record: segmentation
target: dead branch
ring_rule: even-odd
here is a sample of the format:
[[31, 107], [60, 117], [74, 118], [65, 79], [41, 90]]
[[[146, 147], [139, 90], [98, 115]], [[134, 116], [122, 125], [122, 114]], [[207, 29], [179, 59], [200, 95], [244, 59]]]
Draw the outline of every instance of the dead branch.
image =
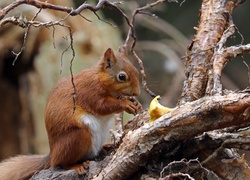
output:
[[151, 16], [155, 16], [152, 14], [144, 11], [146, 10], [160, 4], [161, 3], [165, 2], [165, 0], [157, 0], [157, 1], [138, 8], [133, 11], [132, 16], [131, 25], [128, 32], [127, 37], [125, 41], [124, 46], [127, 47], [130, 39], [132, 38], [132, 42], [131, 45], [130, 50], [132, 53], [134, 57], [138, 63], [140, 68], [140, 72], [142, 77], [142, 85], [144, 89], [147, 93], [153, 97], [156, 97], [155, 93], [152, 92], [147, 86], [145, 69], [144, 68], [143, 62], [139, 57], [135, 51], [134, 49], [137, 41], [137, 39], [135, 35], [134, 29], [135, 19], [138, 14], [145, 14]]
[[181, 96], [180, 103], [181, 104], [195, 100], [199, 99], [205, 95], [207, 86], [209, 79], [209, 77], [213, 75], [213, 60], [212, 58], [216, 47], [221, 38], [224, 34], [225, 40], [227, 39], [228, 33], [224, 33], [228, 29], [232, 23], [229, 23], [231, 14], [234, 9], [241, 3], [244, 1], [240, 0], [234, 1], [226, 0], [216, 1], [204, 0], [202, 6], [200, 16], [200, 23], [197, 29], [196, 27], [197, 32], [191, 44], [187, 49], [186, 66], [186, 77], [184, 82], [183, 91]]
[[[217, 43], [212, 59], [213, 64], [213, 68], [211, 73], [209, 73], [209, 77], [208, 84], [206, 90], [206, 94], [209, 95], [217, 94], [222, 94], [222, 90], [221, 77], [222, 71], [227, 63], [228, 62], [233, 58], [234, 58], [239, 55], [243, 55], [250, 52], [249, 49], [249, 45], [243, 45], [236, 46], [229, 47], [225, 47], [228, 38], [232, 36], [237, 28], [234, 24], [231, 15], [229, 15], [229, 22], [228, 28], [224, 31], [222, 36], [219, 42]], [[242, 38], [242, 42], [243, 42], [243, 38], [241, 34], [239, 33], [240, 34]]]
[[[16, 54], [13, 50], [12, 52], [15, 56], [15, 60], [14, 58], [12, 65], [14, 66], [16, 61], [20, 55], [21, 55], [25, 48], [26, 43], [29, 30], [30, 30], [31, 24], [29, 24], [28, 23], [27, 28], [25, 31], [24, 37], [23, 39], [23, 43], [21, 48], [19, 52], [17, 53]], [[19, 19], [19, 23], [17, 23], [23, 27], [25, 27], [26, 25], [25, 20], [24, 20], [21, 18], [17, 19], [16, 18], [17, 22]], [[38, 15], [41, 11], [41, 9], [40, 9], [31, 20], [32, 21], [34, 21], [37, 17]], [[22, 25], [21, 23], [20, 21], [22, 21]]]
[[[28, 21], [27, 19], [23, 20], [25, 18], [15, 17], [8, 17], [4, 19], [4, 18], [10, 11], [19, 6], [23, 4], [26, 4], [31, 5], [40, 9], [49, 9], [57, 11], [67, 12], [68, 13], [66, 17], [61, 20], [58, 21], [62, 21], [67, 19], [65, 18], [69, 16], [74, 16], [78, 15], [85, 19], [85, 20], [89, 21], [91, 21], [81, 15], [82, 11], [87, 9], [91, 11], [96, 15], [98, 19], [113, 26], [112, 24], [106, 21], [102, 20], [98, 14], [96, 12], [102, 8], [106, 7], [110, 7], [113, 8], [119, 12], [126, 21], [128, 25], [132, 28], [133, 28], [127, 16], [117, 5], [122, 3], [118, 2], [111, 2], [108, 0], [99, 0], [99, 1], [96, 6], [92, 5], [89, 4], [85, 2], [76, 9], [70, 8], [71, 7], [62, 6], [51, 4], [47, 2], [43, 2], [35, 0], [18, 0], [3, 8], [0, 12], [0, 28], [5, 25], [5, 24], [10, 23], [17, 25], [24, 28], [29, 24], [43, 24], [45, 23]], [[54, 22], [52, 22], [48, 22], [44, 24], [50, 24]]]
[[224, 96], [205, 97], [193, 102], [188, 103], [169, 113], [163, 116], [154, 122], [152, 123], [147, 123], [140, 128], [130, 133], [125, 136], [122, 143], [107, 166], [102, 170], [98, 176], [93, 178], [101, 179], [105, 176], [105, 179], [123, 179], [128, 177], [140, 168], [139, 167], [146, 163], [148, 157], [154, 153], [154, 149], [160, 144], [162, 149], [163, 141], [165, 145], [169, 144], [171, 140], [178, 141], [182, 141], [196, 136], [201, 133], [217, 129], [234, 126], [238, 124], [247, 124], [250, 120], [250, 116], [247, 112], [250, 104], [250, 94], [244, 94], [231, 93]]
[[[188, 161], [185, 159], [183, 159], [179, 161], [174, 161], [170, 163], [165, 167], [163, 169], [160, 174], [161, 180], [166, 179], [171, 179], [175, 177], [186, 177], [193, 180], [198, 179], [197, 176], [199, 173], [199, 178], [202, 178], [203, 180], [204, 174], [205, 174], [209, 171], [203, 167], [197, 159], [192, 159]], [[194, 176], [196, 177], [193, 177]]]
[[120, 2], [116, 3], [115, 2], [111, 2], [108, 0], [99, 0], [96, 6], [92, 5], [89, 4], [85, 2], [81, 5], [78, 8], [74, 9], [70, 7], [63, 6], [51, 4], [51, 3], [34, 0], [16, 0], [16, 1], [11, 3], [11, 4], [0, 10], [0, 21], [1, 19], [0, 25], [2, 21], [2, 20], [10, 11], [23, 4], [26, 4], [31, 5], [40, 9], [49, 9], [58, 11], [67, 12], [69, 15], [74, 16], [79, 15], [83, 10], [87, 9], [95, 13], [95, 15], [97, 11], [104, 7], [111, 7], [120, 12], [127, 22], [130, 27], [130, 22], [128, 17], [126, 15], [117, 5], [118, 4], [120, 4]]
[[[0, 28], [5, 25], [5, 24], [10, 23], [17, 25], [23, 28], [27, 28], [24, 39], [24, 43], [19, 53], [15, 53], [17, 58], [13, 61], [15, 62], [18, 57], [22, 52], [24, 48], [25, 42], [27, 38], [28, 32], [31, 25], [35, 27], [40, 27], [42, 26], [49, 27], [57, 25], [63, 26], [68, 28], [67, 24], [66, 26], [61, 23], [64, 21], [70, 16], [80, 15], [82, 17], [81, 13], [82, 11], [87, 9], [91, 11], [100, 19], [100, 17], [95, 13], [99, 10], [104, 7], [111, 7], [118, 11], [125, 19], [128, 25], [133, 29], [133, 27], [130, 22], [128, 16], [116, 5], [121, 3], [114, 3], [107, 0], [99, 0], [99, 1], [96, 6], [92, 5], [89, 4], [84, 2], [83, 4], [76, 9], [71, 8], [69, 7], [56, 5], [48, 3], [47, 1], [45, 2], [34, 0], [16, 0], [4, 8], [0, 10]], [[28, 20], [24, 17], [21, 16], [17, 17], [8, 17], [4, 19], [4, 18], [9, 12], [22, 4], [26, 4], [31, 5], [40, 9], [38, 13], [35, 15], [33, 19], [29, 20]], [[50, 21], [51, 22], [44, 22], [34, 21], [34, 20], [38, 15], [41, 11], [43, 9], [48, 9], [65, 12], [69, 13], [64, 18], [54, 22]], [[73, 53], [74, 55], [74, 50], [71, 48]], [[72, 47], [72, 41], [70, 46]], [[72, 36], [72, 34], [69, 35]]]
[[213, 87], [208, 86], [208, 89], [212, 89], [213, 90], [207, 90], [210, 91], [210, 95], [220, 93], [218, 94], [222, 94], [221, 74], [225, 66], [231, 59], [236, 57], [237, 56], [242, 56], [242, 55], [250, 53], [250, 44], [246, 44], [248, 45], [243, 45], [227, 47], [228, 48], [222, 48], [214, 54], [213, 71], [213, 78], [212, 82]]

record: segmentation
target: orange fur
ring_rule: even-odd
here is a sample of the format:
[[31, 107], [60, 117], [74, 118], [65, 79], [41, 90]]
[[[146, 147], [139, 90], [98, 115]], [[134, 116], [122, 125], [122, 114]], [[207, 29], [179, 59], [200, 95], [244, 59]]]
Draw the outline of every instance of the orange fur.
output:
[[[142, 108], [140, 104], [135, 105], [132, 101], [121, 98], [123, 96], [134, 96], [140, 93], [139, 87], [138, 72], [128, 60], [124, 49], [120, 48], [116, 56], [111, 49], [108, 49], [98, 64], [92, 68], [82, 71], [74, 76], [74, 82], [76, 89], [76, 100], [74, 104], [73, 97], [74, 89], [70, 77], [63, 78], [56, 83], [49, 96], [45, 114], [45, 122], [49, 140], [50, 149], [50, 153], [48, 157], [42, 156], [22, 156], [11, 159], [4, 163], [0, 164], [0, 175], [8, 173], [2, 177], [8, 177], [8, 174], [14, 174], [12, 166], [18, 174], [29, 174], [29, 176], [41, 169], [51, 167], [61, 166], [65, 168], [71, 167], [75, 170], [75, 165], [80, 162], [96, 156], [104, 142], [104, 139], [108, 132], [112, 114], [124, 111], [134, 114]], [[122, 72], [126, 74], [126, 79], [119, 79], [117, 76]], [[24, 167], [32, 161], [33, 169], [29, 170]]]

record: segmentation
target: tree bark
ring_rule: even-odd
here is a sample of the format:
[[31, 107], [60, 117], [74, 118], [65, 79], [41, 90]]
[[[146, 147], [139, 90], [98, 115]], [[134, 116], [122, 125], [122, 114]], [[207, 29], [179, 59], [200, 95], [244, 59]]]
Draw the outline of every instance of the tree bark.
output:
[[243, 94], [231, 93], [224, 96], [205, 97], [193, 102], [188, 103], [169, 113], [163, 116], [154, 122], [152, 123], [146, 123], [141, 127], [131, 133], [129, 133], [123, 138], [123, 142], [119, 147], [109, 163], [95, 179], [101, 179], [105, 177], [105, 179], [125, 179], [135, 172], [147, 162], [148, 158], [158, 152], [154, 152], [155, 149], [162, 148], [163, 145], [168, 146], [165, 151], [168, 152], [172, 149], [171, 144], [174, 144], [170, 141], [184, 141], [201, 134], [201, 133], [217, 129], [221, 129], [227, 127], [235, 126], [239, 124], [249, 124], [250, 118], [249, 114], [250, 96], [249, 94]]
[[212, 58], [216, 48], [218, 47], [218, 43], [222, 37], [224, 32], [228, 28], [231, 17], [232, 11], [241, 3], [245, 0], [235, 0], [237, 1], [229, 0], [219, 0], [215, 1], [211, 0], [203, 0], [202, 5], [200, 12], [200, 21], [199, 25], [196, 29], [197, 31], [195, 36], [191, 44], [187, 49], [186, 65], [185, 70], [186, 77], [184, 82], [183, 91], [180, 100], [180, 104], [187, 102], [193, 101], [205, 96], [208, 82], [209, 78], [213, 75], [213, 58]]
[[[164, 115], [153, 122], [148, 123], [149, 117], [147, 111], [135, 117], [133, 121], [128, 123], [124, 131], [121, 142], [116, 142], [117, 148], [109, 155], [105, 159], [98, 161], [91, 161], [89, 170], [87, 174], [81, 178], [73, 171], [43, 170], [32, 177], [33, 180], [48, 178], [57, 178], [66, 179], [70, 178], [81, 179], [135, 179], [142, 178], [144, 174], [148, 177], [158, 179], [170, 179], [176, 177], [185, 177], [189, 179], [203, 179], [208, 177], [208, 172], [212, 172], [223, 179], [250, 179], [250, 169], [247, 161], [245, 160], [244, 155], [240, 156], [236, 151], [239, 149], [250, 150], [250, 140], [248, 132], [239, 131], [240, 128], [248, 127], [250, 124], [250, 94], [248, 89], [241, 92], [231, 92], [227, 90], [223, 91], [221, 83], [221, 73], [227, 62], [236, 56], [250, 52], [250, 44], [245, 45], [226, 47], [226, 42], [229, 37], [234, 34], [235, 28], [231, 15], [233, 11], [243, 0], [203, 0], [200, 12], [200, 19], [196, 34], [191, 44], [187, 49], [187, 54], [185, 64], [185, 77], [183, 88], [178, 107], [171, 112]], [[125, 14], [116, 5], [105, 0], [99, 2], [99, 6], [103, 2], [121, 12], [125, 18], [130, 29], [129, 37], [133, 37], [134, 33], [133, 25], [136, 13], [145, 13], [145, 11], [150, 5], [137, 9], [133, 15], [133, 22], [131, 23]], [[69, 15], [75, 15], [86, 7], [84, 4], [74, 11], [70, 8], [59, 6], [58, 10], [69, 12]], [[100, 9], [100, 6], [93, 7], [87, 6], [93, 8], [86, 8], [94, 12]], [[139, 58], [132, 47], [132, 53], [138, 60]], [[164, 1], [159, 0], [154, 3], [158, 4]], [[133, 47], [136, 42], [136, 37], [134, 36]], [[2, 26], [9, 21], [2, 21]], [[177, 169], [179, 164], [183, 169]], [[38, 1], [33, 1], [39, 4], [42, 4]], [[45, 7], [47, 3], [42, 3]]]

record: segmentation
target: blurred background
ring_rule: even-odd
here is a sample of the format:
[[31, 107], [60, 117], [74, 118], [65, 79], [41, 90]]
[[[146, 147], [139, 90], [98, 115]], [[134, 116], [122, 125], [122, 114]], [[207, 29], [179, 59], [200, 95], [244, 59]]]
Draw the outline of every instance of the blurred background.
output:
[[[73, 55], [70, 47], [70, 38], [68, 29], [60, 26], [48, 27], [30, 28], [24, 50], [13, 66], [14, 56], [13, 52], [18, 53], [22, 47], [25, 29], [9, 24], [0, 28], [0, 152], [0, 160], [18, 154], [30, 154], [34, 153], [45, 154], [49, 152], [47, 137], [44, 125], [44, 111], [48, 95], [54, 83], [60, 78], [70, 74], [70, 63]], [[162, 96], [161, 104], [171, 107], [175, 106], [181, 93], [184, 76], [184, 59], [186, 47], [190, 44], [195, 32], [194, 27], [198, 26], [198, 18], [201, 0], [184, 1], [183, 4], [173, 2], [165, 2], [149, 10], [154, 16], [140, 15], [136, 16], [136, 35], [138, 39], [135, 50], [143, 61], [146, 72], [148, 87], [156, 94]], [[102, 20], [98, 19], [93, 13], [87, 10], [81, 13], [87, 20], [79, 16], [70, 17], [61, 23], [71, 26], [73, 31], [74, 47], [76, 54], [73, 63], [73, 72], [76, 73], [93, 65], [102, 55], [105, 50], [110, 47], [115, 50], [123, 44], [128, 30], [128, 26], [120, 14], [113, 9], [106, 8], [96, 12]], [[243, 89], [249, 86], [249, 55], [232, 60], [224, 70], [222, 79], [224, 88], [232, 90]], [[245, 44], [250, 42], [250, 28], [249, 17], [250, 1], [244, 3], [237, 8], [233, 15], [234, 22], [243, 36]], [[7, 16], [23, 16], [30, 20], [39, 10], [27, 5], [23, 5], [10, 12]], [[65, 17], [66, 13], [43, 9], [36, 19], [43, 22], [58, 20]], [[144, 5], [154, 1], [132, 0], [126, 0], [120, 6], [129, 17], [136, 7]], [[49, 0], [50, 3], [71, 7], [77, 7], [84, 2], [77, 0], [73, 1], [65, 0]], [[147, 108], [152, 98], [143, 90], [138, 100]], [[229, 41], [227, 45], [235, 45], [240, 44], [242, 40], [240, 34], [236, 33]], [[0, 2], [1, 9], [13, 1], [7, 0]], [[89, 0], [88, 3], [96, 4], [96, 1]], [[138, 67], [135, 61], [131, 56], [131, 61]]]

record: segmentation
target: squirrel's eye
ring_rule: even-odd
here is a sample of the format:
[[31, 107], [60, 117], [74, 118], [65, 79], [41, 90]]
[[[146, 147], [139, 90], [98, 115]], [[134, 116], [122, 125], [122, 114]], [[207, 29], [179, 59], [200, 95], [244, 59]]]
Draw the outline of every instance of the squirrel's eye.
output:
[[119, 73], [118, 72], [117, 79], [119, 82], [125, 82], [127, 80], [127, 76], [126, 72], [123, 72], [123, 71]]

